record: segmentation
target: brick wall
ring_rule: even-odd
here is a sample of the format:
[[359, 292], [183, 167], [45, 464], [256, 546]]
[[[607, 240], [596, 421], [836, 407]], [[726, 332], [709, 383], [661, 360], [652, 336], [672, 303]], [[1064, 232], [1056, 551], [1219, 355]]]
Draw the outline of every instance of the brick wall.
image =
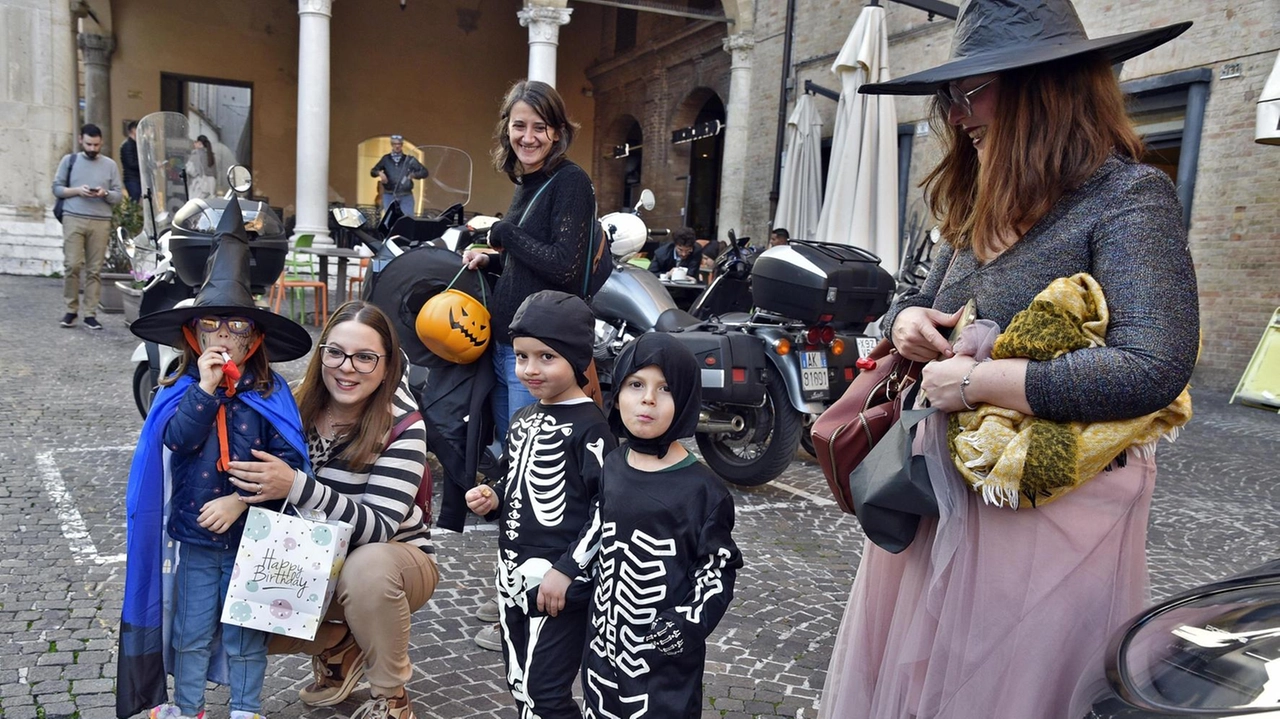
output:
[[[1194, 384], [1223, 390], [1235, 387], [1273, 310], [1280, 304], [1280, 147], [1256, 145], [1252, 139], [1255, 103], [1280, 47], [1280, 4], [1272, 0], [1207, 0], [1189, 5], [1171, 0], [1076, 0], [1077, 9], [1089, 34], [1098, 37], [1190, 19], [1196, 25], [1174, 42], [1125, 63], [1121, 80], [1146, 78], [1193, 68], [1209, 68], [1213, 73], [1196, 180], [1190, 240], [1199, 278], [1204, 345]], [[708, 42], [695, 50], [680, 43], [682, 49], [625, 59], [597, 77], [597, 126], [603, 127], [626, 112], [645, 119], [645, 185], [657, 174], [681, 175], [679, 146], [669, 145], [672, 113], [698, 87], [712, 87], [727, 101], [728, 54]], [[763, 237], [771, 222], [786, 6], [781, 0], [756, 0], [752, 65], [750, 145], [743, 180], [746, 186], [742, 233]], [[792, 61], [795, 82], [783, 109], [788, 114], [805, 79], [837, 91], [840, 84], [829, 68], [865, 3], [852, 0], [797, 0]], [[886, 9], [892, 76], [899, 76], [941, 63], [949, 56], [952, 22], [941, 18], [930, 21], [924, 12], [889, 2]], [[936, 160], [939, 152], [930, 135], [916, 136], [911, 166], [909, 198], [916, 208], [922, 192], [915, 186]], [[897, 99], [898, 123], [917, 123], [925, 117], [926, 101], [918, 98]], [[683, 187], [663, 186], [658, 176], [660, 208], [682, 204]], [[820, 97], [815, 102], [830, 136], [837, 103]], [[1240, 63], [1240, 77], [1218, 79], [1225, 63]], [[597, 182], [608, 188], [611, 181], [601, 173], [610, 161], [597, 160]], [[649, 30], [663, 31], [662, 21], [652, 20]], [[606, 36], [613, 26], [605, 17]]]

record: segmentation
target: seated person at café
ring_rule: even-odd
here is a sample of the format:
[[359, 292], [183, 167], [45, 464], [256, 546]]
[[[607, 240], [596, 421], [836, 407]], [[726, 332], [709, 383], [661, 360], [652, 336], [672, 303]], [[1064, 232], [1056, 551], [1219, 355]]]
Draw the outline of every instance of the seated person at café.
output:
[[771, 231], [769, 241], [769, 247], [775, 247], [789, 244], [789, 231], [783, 228], [776, 228]]
[[678, 265], [686, 268], [690, 276], [696, 278], [701, 265], [702, 255], [702, 249], [697, 246], [693, 229], [685, 227], [673, 229], [672, 234], [673, 241], [659, 247], [655, 252], [649, 267], [650, 271], [656, 274], [666, 273]]

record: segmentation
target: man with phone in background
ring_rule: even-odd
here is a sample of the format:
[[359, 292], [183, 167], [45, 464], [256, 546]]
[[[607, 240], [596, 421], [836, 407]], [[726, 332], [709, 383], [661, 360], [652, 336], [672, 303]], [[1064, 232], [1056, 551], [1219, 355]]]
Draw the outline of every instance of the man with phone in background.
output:
[[64, 246], [64, 296], [66, 310], [59, 324], [63, 327], [73, 327], [81, 311], [80, 276], [83, 269], [85, 275], [83, 307], [84, 325], [93, 330], [102, 330], [96, 314], [101, 294], [100, 274], [107, 250], [111, 228], [112, 208], [122, 200], [121, 178], [116, 162], [100, 154], [103, 134], [95, 124], [86, 124], [80, 130], [81, 151], [64, 156], [56, 171], [52, 189], [54, 196], [62, 201], [62, 219]]

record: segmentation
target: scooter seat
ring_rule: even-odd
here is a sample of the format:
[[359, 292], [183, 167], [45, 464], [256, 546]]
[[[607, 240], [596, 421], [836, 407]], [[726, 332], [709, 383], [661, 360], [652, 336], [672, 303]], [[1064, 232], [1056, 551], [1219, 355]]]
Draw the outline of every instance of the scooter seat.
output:
[[660, 315], [655, 323], [655, 330], [659, 332], [671, 332], [701, 324], [703, 322], [686, 311], [678, 308], [672, 308], [666, 310]]

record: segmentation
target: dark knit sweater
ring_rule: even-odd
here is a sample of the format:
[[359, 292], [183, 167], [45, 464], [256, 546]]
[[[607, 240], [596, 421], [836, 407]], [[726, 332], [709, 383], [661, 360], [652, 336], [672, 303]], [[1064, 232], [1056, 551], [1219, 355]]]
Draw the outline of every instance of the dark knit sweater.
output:
[[[489, 233], [490, 244], [502, 250], [489, 267], [501, 273], [489, 308], [492, 316], [492, 336], [495, 341], [507, 344], [511, 342], [508, 329], [516, 310], [526, 297], [541, 290], [550, 289], [577, 295], [582, 294], [582, 281], [596, 208], [594, 188], [586, 172], [571, 161], [564, 160], [548, 173], [543, 170], [521, 177], [504, 220], [494, 224]], [[529, 206], [539, 189], [553, 178], [552, 184]]]
[[953, 252], [949, 245], [941, 245], [930, 274], [922, 286], [899, 297], [881, 322], [887, 332], [903, 307], [924, 306], [950, 313], [976, 297], [977, 316], [1007, 327], [1014, 314], [1028, 307], [1032, 299], [1054, 279], [1086, 271], [1100, 283], [1111, 314], [1105, 347], [1076, 351], [1047, 362], [1030, 361], [1026, 374], [1025, 395], [1036, 416], [1057, 421], [1103, 421], [1137, 417], [1162, 409], [1175, 399], [1189, 381], [1198, 354], [1199, 326], [1197, 283], [1174, 185], [1162, 171], [1113, 156], [1080, 188], [1064, 196], [1028, 233], [994, 260], [981, 267], [971, 251], [962, 251], [948, 272]]

